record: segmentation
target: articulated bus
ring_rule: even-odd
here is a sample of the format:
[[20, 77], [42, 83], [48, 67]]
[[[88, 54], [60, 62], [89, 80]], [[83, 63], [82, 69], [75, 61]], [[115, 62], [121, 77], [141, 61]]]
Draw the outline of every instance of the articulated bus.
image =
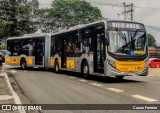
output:
[[58, 32], [53, 34], [26, 35], [26, 36], [10, 38], [7, 39], [7, 49], [11, 52], [10, 56], [6, 57], [6, 64], [18, 66], [21, 66], [21, 68], [31, 67], [35, 67], [52, 68], [55, 72], [59, 72], [59, 70], [64, 70], [69, 71], [80, 72], [86, 78], [90, 77], [90, 75], [115, 76], [114, 77], [122, 79], [125, 76], [137, 75], [144, 76], [148, 75], [148, 50], [145, 26], [141, 23], [133, 22], [129, 21], [107, 20], [108, 19], [84, 25], [73, 27], [67, 30]]

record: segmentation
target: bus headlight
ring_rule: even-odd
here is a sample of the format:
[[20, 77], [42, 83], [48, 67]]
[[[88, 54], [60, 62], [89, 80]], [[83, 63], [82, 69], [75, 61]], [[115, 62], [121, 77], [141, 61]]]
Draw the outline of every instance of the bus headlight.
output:
[[115, 68], [115, 63], [113, 61], [109, 60], [108, 59], [108, 64]]

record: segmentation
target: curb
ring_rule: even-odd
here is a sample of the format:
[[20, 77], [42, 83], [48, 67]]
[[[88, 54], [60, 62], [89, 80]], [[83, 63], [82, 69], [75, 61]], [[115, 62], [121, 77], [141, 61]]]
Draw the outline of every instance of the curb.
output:
[[[22, 103], [19, 97], [15, 91], [13, 89], [10, 82], [8, 75], [4, 72], [4, 74], [0, 76], [4, 76], [6, 78], [7, 84], [13, 96], [15, 104], [19, 104], [22, 105]], [[26, 113], [26, 111], [24, 110], [20, 111], [22, 110], [19, 110], [20, 113]]]

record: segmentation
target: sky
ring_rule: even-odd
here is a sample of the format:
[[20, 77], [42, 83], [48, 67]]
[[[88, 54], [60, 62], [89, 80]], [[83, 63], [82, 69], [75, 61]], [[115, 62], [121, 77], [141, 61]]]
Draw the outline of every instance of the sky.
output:
[[[85, 0], [91, 3], [101, 9], [101, 10], [103, 17], [113, 19], [124, 19], [124, 15], [117, 16], [119, 15], [117, 14], [121, 14], [124, 9], [123, 7], [112, 6], [108, 5], [98, 5], [101, 4], [113, 4], [122, 5], [123, 2], [126, 2], [126, 4], [130, 4], [133, 3], [135, 7], [134, 8], [133, 18], [134, 20], [135, 21], [143, 23], [148, 26], [153, 26], [151, 27], [147, 27], [147, 31], [152, 34], [156, 37], [157, 44], [160, 45], [160, 0]], [[49, 5], [43, 5], [46, 4], [51, 4], [53, 0], [39, 0], [40, 4], [40, 7], [49, 7]]]

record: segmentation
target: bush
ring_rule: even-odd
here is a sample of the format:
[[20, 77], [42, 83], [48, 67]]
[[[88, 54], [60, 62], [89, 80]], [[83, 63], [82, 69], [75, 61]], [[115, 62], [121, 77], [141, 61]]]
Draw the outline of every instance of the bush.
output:
[[4, 50], [5, 49], [5, 45], [3, 44], [0, 45], [0, 50]]

